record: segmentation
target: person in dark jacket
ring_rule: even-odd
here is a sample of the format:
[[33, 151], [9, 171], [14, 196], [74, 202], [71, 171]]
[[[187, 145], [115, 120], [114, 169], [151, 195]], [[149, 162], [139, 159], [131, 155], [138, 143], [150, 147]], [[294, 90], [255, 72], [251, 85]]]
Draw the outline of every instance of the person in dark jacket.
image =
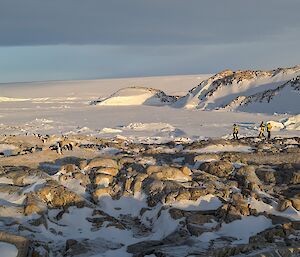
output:
[[272, 126], [270, 122], [268, 122], [267, 125], [267, 129], [268, 139], [272, 138], [271, 137], [271, 132]]
[[262, 121], [260, 125], [260, 129], [259, 138], [260, 138], [264, 137], [265, 139], [264, 131], [265, 133], [265, 125], [263, 121]]

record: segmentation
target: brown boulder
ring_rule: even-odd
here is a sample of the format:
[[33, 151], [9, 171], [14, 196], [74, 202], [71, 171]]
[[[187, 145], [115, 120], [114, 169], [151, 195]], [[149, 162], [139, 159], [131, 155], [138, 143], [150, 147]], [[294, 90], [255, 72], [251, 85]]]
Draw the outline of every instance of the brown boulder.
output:
[[110, 175], [106, 174], [103, 174], [99, 173], [101, 174], [96, 174], [95, 176], [94, 183], [97, 185], [103, 185], [108, 186], [113, 181], [114, 177]]
[[34, 213], [41, 214], [42, 214], [47, 211], [47, 207], [45, 203], [34, 193], [30, 193], [26, 195], [26, 198], [24, 202], [24, 215], [30, 215]]
[[112, 159], [104, 158], [102, 158], [98, 157], [100, 158], [95, 158], [90, 161], [87, 167], [91, 169], [91, 168], [95, 167], [99, 167], [114, 168], [118, 169], [119, 167], [117, 161], [116, 161]]
[[86, 162], [88, 161], [84, 159], [84, 160], [79, 161], [79, 162], [78, 166], [80, 170], [83, 170], [86, 166], [87, 168], [88, 163]]
[[289, 207], [292, 206], [292, 202], [290, 200], [286, 199], [281, 199], [283, 200], [280, 200], [277, 207], [278, 211], [282, 211], [281, 212], [285, 210]]
[[172, 167], [164, 166], [149, 166], [147, 170], [147, 174], [149, 174], [149, 178], [150, 177], [157, 180], [169, 180], [182, 181], [182, 182], [186, 181], [190, 181], [192, 180], [191, 176], [184, 174], [180, 169]]
[[300, 171], [296, 171], [292, 173], [290, 181], [291, 184], [300, 184]]
[[187, 190], [180, 190], [180, 191], [176, 197], [176, 201], [186, 200], [190, 200], [191, 197], [191, 193]]
[[190, 176], [192, 173], [191, 169], [186, 166], [185, 166], [181, 168], [181, 170], [183, 173], [184, 174], [188, 176]]
[[138, 174], [135, 178], [134, 182], [133, 189], [134, 194], [141, 193], [142, 189], [142, 185], [143, 181], [149, 176], [146, 174]]
[[112, 191], [110, 187], [98, 187], [100, 188], [96, 188], [92, 194], [93, 198], [94, 201], [97, 202], [99, 197], [105, 195], [111, 195]]
[[53, 181], [49, 181], [42, 187], [36, 192], [36, 196], [49, 206], [47, 207], [50, 208], [58, 208], [63, 207], [76, 206], [80, 208], [85, 206], [86, 204], [85, 200], [80, 196], [64, 187], [65, 186], [59, 185]]
[[76, 168], [77, 167], [73, 164], [65, 164], [67, 165], [63, 165], [60, 170], [60, 171], [62, 174], [66, 174], [75, 172]]
[[107, 174], [112, 176], [116, 176], [118, 174], [119, 170], [117, 168], [107, 167], [103, 167], [105, 168], [101, 168], [94, 170], [95, 175], [96, 174], [100, 173]]
[[291, 202], [292, 202], [292, 206], [298, 211], [300, 211], [300, 199], [295, 197], [294, 198], [290, 198]]
[[214, 175], [218, 177], [226, 177], [232, 173], [234, 167], [233, 167], [232, 163], [231, 163], [227, 161], [216, 161], [214, 162], [206, 162], [201, 164], [199, 168], [199, 169], [208, 173]]

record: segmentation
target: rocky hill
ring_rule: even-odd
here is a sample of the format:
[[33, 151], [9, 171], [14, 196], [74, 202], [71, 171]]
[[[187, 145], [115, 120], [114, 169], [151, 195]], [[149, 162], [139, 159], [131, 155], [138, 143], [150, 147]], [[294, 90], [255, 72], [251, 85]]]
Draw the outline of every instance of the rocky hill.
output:
[[233, 100], [231, 103], [224, 107], [224, 109], [244, 111], [252, 112], [285, 113], [298, 114], [300, 111], [300, 76], [296, 76], [298, 77], [292, 79], [285, 83], [273, 89], [266, 90], [249, 96], [240, 96]]
[[268, 90], [274, 90], [293, 78], [300, 74], [300, 65], [290, 68], [280, 68], [270, 71], [242, 71], [240, 70], [236, 71], [226, 70], [215, 75], [208, 79], [203, 81], [196, 87], [189, 91], [187, 95], [179, 99], [174, 105], [175, 107], [184, 108], [195, 108], [205, 110], [210, 110], [223, 108], [225, 106], [239, 106], [244, 101], [246, 97], [256, 94], [262, 93]]

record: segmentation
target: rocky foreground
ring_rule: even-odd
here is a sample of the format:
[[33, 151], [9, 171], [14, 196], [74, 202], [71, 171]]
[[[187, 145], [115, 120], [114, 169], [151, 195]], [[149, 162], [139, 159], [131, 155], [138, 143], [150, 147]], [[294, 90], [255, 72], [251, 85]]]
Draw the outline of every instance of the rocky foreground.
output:
[[[63, 139], [56, 136], [45, 137], [39, 136], [4, 136], [0, 137], [0, 201], [0, 241], [14, 244], [18, 250], [18, 256], [132, 256], [136, 257], [153, 256], [300, 256], [300, 138], [278, 138], [268, 142], [251, 137], [237, 141], [209, 139], [197, 142], [172, 142], [164, 144], [150, 145], [125, 141], [121, 139], [102, 139], [78, 135]], [[62, 140], [63, 153], [61, 156], [55, 147], [58, 140]]]

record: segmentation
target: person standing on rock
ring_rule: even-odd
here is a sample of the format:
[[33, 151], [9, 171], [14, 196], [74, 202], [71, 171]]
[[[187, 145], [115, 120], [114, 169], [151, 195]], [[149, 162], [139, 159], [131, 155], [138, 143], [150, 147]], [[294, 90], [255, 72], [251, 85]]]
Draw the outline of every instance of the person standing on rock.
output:
[[271, 132], [272, 126], [270, 122], [267, 123], [267, 128], [268, 138], [270, 141], [271, 136]]
[[265, 125], [263, 121], [262, 121], [260, 125], [260, 129], [259, 138], [260, 138], [264, 137], [265, 139], [264, 131], [265, 133]]
[[237, 125], [235, 123], [233, 126], [233, 139], [239, 140], [238, 139], [238, 135], [239, 129]]

